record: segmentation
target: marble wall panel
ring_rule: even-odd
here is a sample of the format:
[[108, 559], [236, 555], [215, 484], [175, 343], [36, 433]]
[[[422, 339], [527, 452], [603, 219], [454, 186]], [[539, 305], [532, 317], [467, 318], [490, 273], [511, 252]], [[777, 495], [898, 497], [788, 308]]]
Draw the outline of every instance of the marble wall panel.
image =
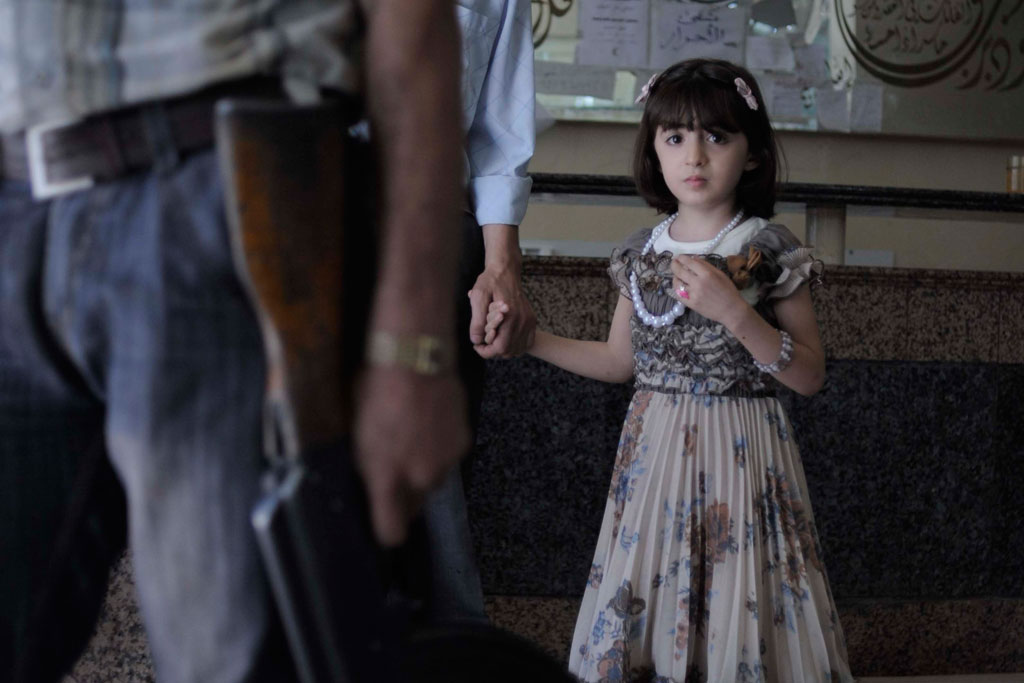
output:
[[1012, 342], [1005, 341], [1017, 319], [1003, 312], [1009, 302], [1024, 298], [1024, 275], [1015, 273], [969, 272], [832, 266], [826, 286], [815, 299], [827, 355], [832, 358], [876, 360], [985, 362], [1016, 362]]
[[614, 301], [611, 281], [605, 272], [607, 261], [603, 259], [577, 259], [550, 257], [540, 261], [528, 259], [524, 269], [530, 273], [523, 280], [524, 292], [535, 312], [542, 329], [563, 336], [580, 339], [604, 339], [611, 320], [609, 301]]
[[908, 294], [908, 353], [911, 359], [946, 361], [997, 362], [999, 333], [999, 311], [995, 303], [999, 298], [996, 292], [972, 290], [965, 287], [959, 291], [954, 287], [928, 287], [913, 288]]
[[[995, 414], [995, 449], [1003, 455], [997, 463], [994, 489], [989, 497], [990, 505], [999, 512], [993, 532], [1005, 547], [1019, 551], [1006, 553], [1000, 559], [999, 569], [1003, 576], [1005, 595], [1020, 595], [1024, 590], [1024, 527], [1020, 520], [1024, 517], [1024, 364], [1016, 365], [1001, 365], [998, 377], [998, 393]], [[1024, 631], [1020, 640], [1024, 644]]]
[[[967, 598], [996, 595], [1024, 597], [1021, 577], [1005, 570], [1020, 565], [1020, 546], [1005, 543], [1022, 535], [1009, 521], [1024, 511], [1017, 478], [1020, 446], [1015, 434], [1002, 434], [998, 422], [1020, 417], [1019, 401], [999, 413], [991, 408], [1012, 399], [1024, 371], [1014, 365], [830, 361], [826, 389], [809, 399], [785, 391], [782, 396], [799, 444], [834, 595], [840, 598]], [[473, 472], [470, 511], [487, 593], [579, 596], [599, 529], [611, 465], [629, 388], [582, 380], [532, 360], [490, 364], [502, 386], [519, 386], [528, 398], [520, 404], [513, 396], [487, 399]]]
[[[1000, 539], [1003, 511], [992, 505], [1001, 488], [999, 473], [1009, 455], [996, 438], [999, 377], [1004, 368], [987, 364], [919, 364], [834, 361], [829, 363], [829, 388], [816, 398], [790, 397], [791, 413], [801, 447], [833, 586], [837, 597], [871, 597], [1024, 595], [1024, 587], [1011, 585], [1001, 567], [1015, 556]], [[824, 449], [812, 456], [817, 445]]]
[[570, 595], [582, 592], [603, 510], [617, 443], [631, 394], [631, 385], [612, 385], [581, 378], [533, 359], [488, 362], [487, 383], [468, 496], [471, 523], [486, 592], [535, 595]]
[[[827, 269], [824, 286], [815, 291], [815, 306], [827, 356], [838, 359], [1024, 363], [1024, 274], [836, 266]], [[570, 317], [584, 315], [574, 308], [581, 300], [593, 298], [591, 286], [612, 288], [605, 273], [606, 259], [530, 257], [524, 260], [524, 278], [527, 283], [535, 279], [544, 283], [531, 298], [543, 323], [558, 325], [564, 316], [561, 301], [573, 302], [567, 310]], [[575, 280], [588, 280], [586, 293], [577, 297], [573, 292]], [[592, 319], [600, 331], [593, 338], [603, 337], [598, 319], [610, 322], [610, 316]]]
[[1002, 363], [1024, 363], [1024, 291], [1011, 290], [1002, 293], [998, 306], [999, 310], [999, 322], [998, 361]]
[[908, 324], [906, 291], [899, 287], [856, 282], [838, 283], [827, 280], [825, 286], [816, 290], [813, 295], [823, 346], [830, 358], [892, 360], [905, 357], [908, 347]]

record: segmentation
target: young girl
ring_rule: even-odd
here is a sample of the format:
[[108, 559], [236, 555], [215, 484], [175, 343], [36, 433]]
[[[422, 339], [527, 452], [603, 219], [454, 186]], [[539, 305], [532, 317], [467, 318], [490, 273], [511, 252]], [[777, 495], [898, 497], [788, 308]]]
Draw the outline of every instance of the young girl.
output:
[[[767, 222], [774, 212], [777, 145], [756, 82], [747, 70], [724, 61], [698, 59], [681, 62], [652, 79], [638, 101], [646, 100], [633, 162], [639, 194], [668, 217], [657, 226], [639, 231], [612, 253], [610, 273], [621, 294], [606, 342], [576, 341], [538, 332], [529, 353], [571, 372], [612, 383], [635, 379], [636, 390], [622, 432], [602, 526], [571, 649], [570, 670], [584, 681], [745, 682], [852, 681], [843, 637], [826, 577], [799, 454], [785, 413], [774, 396], [772, 378], [802, 394], [815, 394], [824, 381], [824, 359], [808, 285], [814, 277], [812, 256], [785, 227]], [[491, 306], [488, 330], [492, 335], [508, 308], [500, 302]]]

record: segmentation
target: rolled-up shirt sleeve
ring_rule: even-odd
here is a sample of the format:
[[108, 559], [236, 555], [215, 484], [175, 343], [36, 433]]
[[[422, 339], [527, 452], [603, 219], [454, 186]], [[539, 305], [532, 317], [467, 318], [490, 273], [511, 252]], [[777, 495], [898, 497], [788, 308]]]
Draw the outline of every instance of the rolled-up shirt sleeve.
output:
[[534, 119], [534, 82], [532, 28], [529, 2], [525, 0], [509, 0], [504, 9], [476, 106], [467, 131], [466, 150], [469, 170], [468, 187], [471, 206], [480, 225], [495, 223], [519, 225], [526, 212], [532, 181], [527, 174], [527, 166], [534, 153], [535, 136]]

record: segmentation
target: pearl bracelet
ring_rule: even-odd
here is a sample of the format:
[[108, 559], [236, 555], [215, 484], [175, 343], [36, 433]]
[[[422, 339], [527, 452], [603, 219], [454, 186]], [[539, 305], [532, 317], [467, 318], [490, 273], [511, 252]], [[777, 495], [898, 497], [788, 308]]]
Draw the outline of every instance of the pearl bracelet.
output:
[[759, 370], [765, 373], [774, 374], [785, 370], [791, 362], [792, 358], [792, 337], [784, 330], [780, 329], [781, 343], [780, 357], [770, 364], [763, 364], [753, 358], [753, 365]]

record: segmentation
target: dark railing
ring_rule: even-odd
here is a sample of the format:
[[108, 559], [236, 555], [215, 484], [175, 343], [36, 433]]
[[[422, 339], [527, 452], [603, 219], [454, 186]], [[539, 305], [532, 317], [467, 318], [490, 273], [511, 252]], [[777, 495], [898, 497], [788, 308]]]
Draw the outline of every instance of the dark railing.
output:
[[[829, 205], [895, 207], [909, 207], [931, 209], [1024, 213], [1024, 194], [861, 186], [785, 182], [780, 184], [778, 200], [782, 202]], [[634, 197], [636, 193], [632, 179], [625, 176], [539, 173], [534, 173], [532, 193], [537, 194], [566, 194]]]

